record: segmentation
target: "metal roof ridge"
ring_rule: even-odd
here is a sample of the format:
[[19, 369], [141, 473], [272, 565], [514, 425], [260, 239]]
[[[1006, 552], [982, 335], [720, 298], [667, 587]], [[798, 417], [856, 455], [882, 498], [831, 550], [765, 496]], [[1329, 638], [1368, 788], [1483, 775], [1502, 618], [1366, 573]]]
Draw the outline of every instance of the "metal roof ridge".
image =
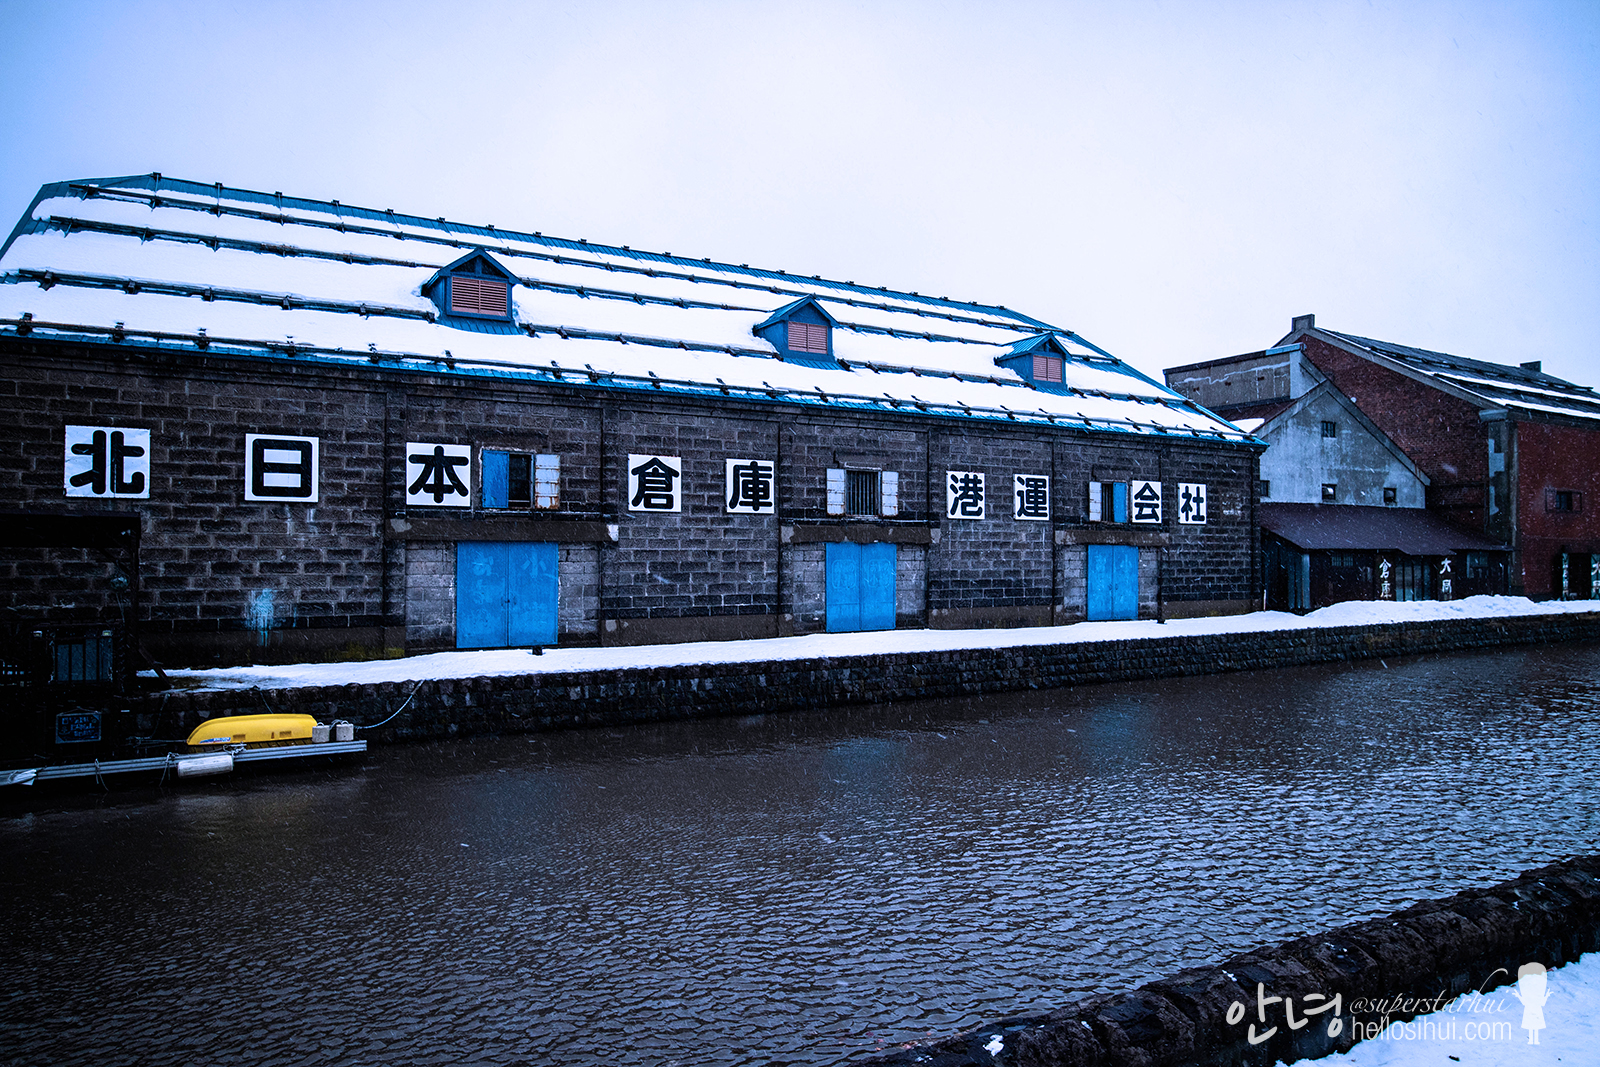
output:
[[[1593, 387], [1567, 381], [1546, 373], [1515, 365], [1497, 363], [1350, 334], [1318, 327], [1317, 329], [1398, 359], [1413, 359], [1434, 360], [1460, 371], [1480, 368], [1488, 376], [1504, 382], [1513, 381], [1554, 383], [1572, 388], [1593, 391]], [[1419, 366], [1425, 373], [1436, 374], [1441, 372]]]

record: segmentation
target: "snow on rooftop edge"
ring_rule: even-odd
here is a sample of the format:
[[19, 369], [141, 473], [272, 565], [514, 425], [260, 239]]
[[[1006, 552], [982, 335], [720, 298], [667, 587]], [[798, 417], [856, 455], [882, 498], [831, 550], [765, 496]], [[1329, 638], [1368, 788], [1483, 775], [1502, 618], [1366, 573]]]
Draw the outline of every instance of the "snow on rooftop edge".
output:
[[1168, 621], [1089, 622], [1058, 626], [989, 630], [900, 630], [731, 641], [596, 648], [552, 648], [535, 657], [525, 649], [443, 652], [394, 660], [181, 670], [165, 672], [180, 687], [218, 690], [255, 687], [272, 689], [533, 674], [619, 670], [700, 664], [747, 663], [884, 654], [1051, 645], [1228, 633], [1254, 633], [1460, 618], [1487, 618], [1600, 611], [1600, 601], [1536, 602], [1520, 597], [1476, 596], [1454, 601], [1377, 602], [1353, 600], [1301, 616], [1278, 612]]

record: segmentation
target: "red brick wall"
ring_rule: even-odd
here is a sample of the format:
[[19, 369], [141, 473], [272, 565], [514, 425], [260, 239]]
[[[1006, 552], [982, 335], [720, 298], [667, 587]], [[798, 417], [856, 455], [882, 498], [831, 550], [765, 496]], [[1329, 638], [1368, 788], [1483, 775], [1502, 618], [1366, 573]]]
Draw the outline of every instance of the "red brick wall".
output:
[[[1521, 422], [1517, 424], [1517, 498], [1521, 576], [1526, 594], [1538, 598], [1559, 596], [1559, 556], [1564, 546], [1568, 552], [1583, 554], [1600, 551], [1600, 432], [1555, 425]], [[1580, 493], [1579, 512], [1547, 511], [1546, 490], [1568, 490]]]
[[1456, 398], [1436, 388], [1376, 364], [1308, 335], [1302, 338], [1307, 358], [1408, 455], [1430, 480], [1426, 496], [1428, 508], [1454, 524], [1472, 530], [1483, 530], [1487, 516], [1488, 430], [1479, 420], [1477, 406]]

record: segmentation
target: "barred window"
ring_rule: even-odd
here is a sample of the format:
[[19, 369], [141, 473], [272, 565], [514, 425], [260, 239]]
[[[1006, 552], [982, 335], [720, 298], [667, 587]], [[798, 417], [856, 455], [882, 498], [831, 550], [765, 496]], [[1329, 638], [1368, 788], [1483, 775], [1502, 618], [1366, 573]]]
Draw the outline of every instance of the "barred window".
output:
[[846, 514], [864, 516], [877, 516], [880, 498], [879, 489], [879, 472], [875, 471], [847, 470], [846, 475]]
[[559, 478], [560, 460], [558, 455], [517, 453], [485, 449], [483, 455], [482, 505], [486, 508], [553, 510], [559, 509]]

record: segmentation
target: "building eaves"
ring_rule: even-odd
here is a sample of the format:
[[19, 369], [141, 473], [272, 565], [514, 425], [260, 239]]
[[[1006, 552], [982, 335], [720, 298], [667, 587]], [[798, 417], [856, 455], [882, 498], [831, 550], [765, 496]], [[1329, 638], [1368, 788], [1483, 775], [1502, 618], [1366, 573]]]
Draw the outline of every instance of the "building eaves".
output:
[[[618, 373], [551, 363], [548, 367], [451, 354], [435, 355], [372, 348], [367, 352], [332, 349], [287, 340], [273, 341], [146, 330], [22, 319], [0, 319], [0, 330], [10, 330], [19, 338], [116, 345], [127, 351], [170, 351], [181, 345], [200, 353], [353, 365], [370, 365], [421, 372], [520, 378], [571, 385], [584, 385], [663, 393], [824, 406], [1052, 426], [1064, 429], [1215, 441], [1258, 447], [1262, 444], [1236, 428], [1229, 431], [1165, 425], [1128, 418], [1102, 418], [1009, 407], [923, 400], [915, 395], [869, 395], [814, 387], [802, 389], [764, 384], [760, 387]], [[666, 339], [592, 333], [550, 329], [564, 337], [668, 348], [698, 347]], [[1010, 383], [953, 374], [944, 377], [997, 385]], [[1125, 397], [1132, 402], [1175, 407], [1140, 397]], [[703, 351], [726, 351], [718, 346], [701, 345]], [[883, 372], [893, 372], [885, 367], [858, 367]], [[523, 327], [532, 336], [537, 328]]]
[[1335, 504], [1261, 502], [1257, 515], [1263, 529], [1306, 551], [1394, 551], [1413, 556], [1445, 556], [1468, 551], [1509, 551], [1509, 547], [1479, 533], [1456, 528], [1424, 509]]

